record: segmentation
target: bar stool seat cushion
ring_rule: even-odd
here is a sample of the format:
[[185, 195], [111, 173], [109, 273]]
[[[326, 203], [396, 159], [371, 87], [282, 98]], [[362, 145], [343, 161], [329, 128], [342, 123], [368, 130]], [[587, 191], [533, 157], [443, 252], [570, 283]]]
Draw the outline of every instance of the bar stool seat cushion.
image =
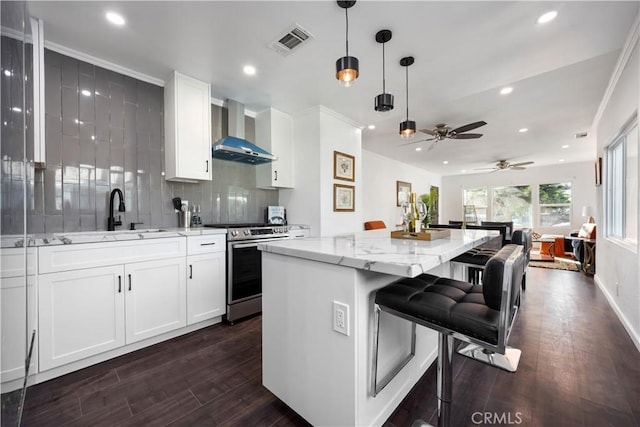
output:
[[479, 247], [470, 250], [452, 259], [453, 262], [476, 265], [484, 267], [490, 258], [496, 254], [499, 250], [499, 249], [487, 247]]
[[376, 296], [376, 303], [400, 312], [466, 335], [470, 335], [491, 343], [497, 343], [498, 335], [499, 310], [492, 309], [486, 305], [483, 293], [483, 287], [466, 282], [424, 274], [414, 278], [403, 278], [379, 290]]

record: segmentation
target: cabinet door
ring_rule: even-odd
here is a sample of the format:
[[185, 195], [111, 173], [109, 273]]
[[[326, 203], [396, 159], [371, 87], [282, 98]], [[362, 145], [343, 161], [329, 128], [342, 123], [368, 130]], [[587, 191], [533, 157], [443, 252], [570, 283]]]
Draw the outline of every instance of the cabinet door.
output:
[[292, 120], [290, 116], [277, 110], [271, 108], [257, 114], [255, 119], [256, 133], [256, 144], [275, 155], [278, 159], [272, 162], [265, 164], [256, 166], [257, 186], [260, 188], [294, 188], [293, 175], [293, 171]]
[[38, 279], [39, 311], [39, 319], [40, 371], [56, 367], [124, 345], [124, 279], [122, 265], [39, 275]]
[[125, 265], [126, 344], [128, 344], [186, 326], [186, 259], [182, 257], [162, 260], [137, 263]]
[[[26, 319], [25, 310], [26, 306], [25, 300], [24, 277], [5, 278], [0, 281], [1, 323], [1, 370], [0, 374], [3, 382], [24, 378], [26, 351], [26, 346], [30, 344], [31, 334], [36, 324], [35, 317], [37, 303], [35, 297], [35, 276], [28, 276], [27, 281], [29, 304], [29, 328], [25, 327]], [[30, 374], [35, 373], [37, 368], [37, 343], [32, 354]], [[28, 337], [24, 336], [28, 333]]]
[[180, 181], [211, 180], [211, 142], [210, 85], [179, 73], [175, 72], [165, 88], [165, 137], [166, 179]]
[[202, 255], [188, 256], [187, 303], [187, 323], [191, 324], [223, 315], [226, 311], [225, 294], [225, 271], [226, 252], [219, 252]]

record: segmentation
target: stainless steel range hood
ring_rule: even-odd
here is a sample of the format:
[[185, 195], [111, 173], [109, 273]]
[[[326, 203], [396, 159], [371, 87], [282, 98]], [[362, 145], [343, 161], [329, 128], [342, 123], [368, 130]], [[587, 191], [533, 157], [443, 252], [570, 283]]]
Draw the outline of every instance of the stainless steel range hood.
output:
[[212, 150], [212, 157], [224, 160], [233, 161], [249, 164], [259, 164], [268, 163], [277, 159], [277, 157], [252, 143], [244, 139], [244, 105], [236, 101], [227, 100], [229, 123], [228, 122], [229, 136], [222, 139], [213, 145]]

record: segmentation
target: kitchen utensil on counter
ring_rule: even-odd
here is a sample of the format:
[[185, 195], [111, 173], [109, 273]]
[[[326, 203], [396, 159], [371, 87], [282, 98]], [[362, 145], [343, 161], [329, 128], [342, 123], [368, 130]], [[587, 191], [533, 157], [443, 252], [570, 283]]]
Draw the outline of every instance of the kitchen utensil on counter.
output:
[[182, 201], [180, 197], [176, 197], [172, 199], [173, 206], [176, 211], [181, 211]]

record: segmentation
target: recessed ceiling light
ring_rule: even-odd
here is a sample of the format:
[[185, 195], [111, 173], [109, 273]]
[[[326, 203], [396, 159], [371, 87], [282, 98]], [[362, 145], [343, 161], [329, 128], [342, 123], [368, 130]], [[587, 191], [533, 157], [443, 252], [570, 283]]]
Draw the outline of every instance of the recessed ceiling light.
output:
[[549, 11], [540, 16], [537, 21], [538, 24], [543, 24], [547, 23], [551, 21], [557, 17], [557, 11]]
[[564, 162], [565, 160], [564, 159], [560, 159], [559, 162]]
[[417, 151], [422, 151], [422, 147], [418, 147], [414, 150]]
[[518, 132], [522, 133], [526, 133], [528, 130], [528, 128], [522, 128], [518, 130], [520, 131]]
[[443, 164], [445, 164], [445, 165], [449, 163], [446, 159], [444, 162], [443, 160]]
[[564, 149], [569, 148], [569, 145], [562, 145], [563, 150]]
[[467, 171], [463, 169], [464, 170], [461, 170], [462, 173], [466, 173]]
[[376, 127], [375, 125], [371, 124], [372, 125], [368, 125], [368, 129], [371, 130], [375, 129]]
[[505, 87], [501, 89], [500, 92], [501, 95], [505, 95], [510, 94], [513, 90], [513, 88], [511, 87]]
[[250, 65], [245, 65], [243, 68], [243, 72], [247, 75], [248, 75], [252, 76], [256, 74], [256, 69], [254, 66]]
[[115, 25], [122, 26], [125, 24], [124, 18], [119, 14], [111, 11], [106, 13], [106, 17], [108, 21]]
[[91, 96], [91, 91], [85, 89], [81, 91], [82, 95], [87, 96]]

